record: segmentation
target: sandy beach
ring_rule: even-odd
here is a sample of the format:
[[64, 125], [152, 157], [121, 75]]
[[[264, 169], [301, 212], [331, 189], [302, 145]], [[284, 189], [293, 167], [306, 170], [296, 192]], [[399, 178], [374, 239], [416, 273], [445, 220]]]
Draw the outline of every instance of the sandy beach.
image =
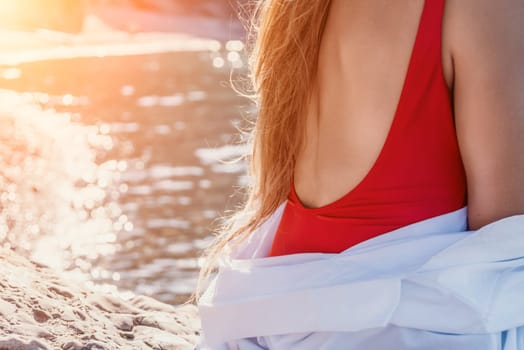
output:
[[9, 250], [3, 249], [0, 252], [0, 313], [2, 320], [0, 324], [0, 349], [11, 350], [29, 350], [60, 349], [69, 350], [92, 349], [193, 349], [198, 337], [200, 325], [198, 320], [196, 308], [192, 305], [175, 307], [161, 303], [151, 298], [139, 296], [126, 300], [113, 295], [98, 294], [64, 280], [45, 266], [32, 262]]

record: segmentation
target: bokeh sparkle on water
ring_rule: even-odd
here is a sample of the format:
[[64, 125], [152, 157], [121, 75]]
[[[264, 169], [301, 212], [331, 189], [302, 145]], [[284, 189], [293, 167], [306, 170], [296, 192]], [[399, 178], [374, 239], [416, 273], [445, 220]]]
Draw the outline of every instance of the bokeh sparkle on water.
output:
[[235, 190], [246, 181], [244, 162], [228, 163], [246, 150], [239, 144], [238, 127], [244, 125], [243, 115], [252, 108], [246, 99], [234, 92], [230, 85], [231, 68], [242, 75], [242, 42], [232, 41], [208, 51], [171, 53], [98, 58], [94, 57], [0, 66], [0, 120], [2, 132], [0, 186], [1, 194], [0, 241], [80, 281], [110, 292], [146, 294], [170, 303], [182, 303], [195, 287], [200, 252], [210, 241], [212, 227], [224, 212], [235, 207], [240, 197]]

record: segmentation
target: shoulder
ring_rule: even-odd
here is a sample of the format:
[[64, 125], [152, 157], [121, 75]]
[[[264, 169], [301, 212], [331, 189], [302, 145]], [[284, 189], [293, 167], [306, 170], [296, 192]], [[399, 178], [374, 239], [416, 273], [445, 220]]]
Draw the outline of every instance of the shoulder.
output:
[[476, 53], [489, 53], [493, 56], [493, 49], [513, 50], [518, 48], [515, 44], [523, 39], [522, 31], [524, 22], [524, 0], [445, 0], [445, 38], [452, 55], [460, 57], [464, 55]]
[[447, 0], [444, 19], [443, 39], [444, 55], [453, 66], [453, 78], [452, 87], [457, 135], [468, 181], [468, 202], [470, 226], [476, 228], [503, 217], [518, 214], [524, 214], [524, 159], [522, 151], [524, 147], [524, 53], [524, 0]]

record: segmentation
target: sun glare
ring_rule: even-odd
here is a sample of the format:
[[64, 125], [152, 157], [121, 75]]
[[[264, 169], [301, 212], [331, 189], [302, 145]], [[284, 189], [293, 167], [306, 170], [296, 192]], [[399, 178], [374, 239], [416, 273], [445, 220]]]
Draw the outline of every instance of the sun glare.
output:
[[[144, 294], [172, 303], [181, 303], [194, 290], [198, 269], [202, 264], [199, 254], [210, 242], [209, 229], [225, 205], [234, 206], [237, 199], [229, 195], [230, 189], [244, 182], [245, 163], [229, 164], [229, 160], [238, 158], [246, 149], [223, 144], [232, 144], [243, 119], [238, 110], [247, 100], [228, 87], [233, 71], [240, 74], [245, 68], [244, 45], [240, 28], [232, 31], [228, 12], [218, 13], [216, 0], [193, 1], [183, 0], [0, 0], [0, 245], [48, 266], [77, 282], [89, 284], [91, 289]], [[143, 6], [154, 2], [165, 7]]]
[[25, 21], [29, 21], [43, 15], [41, 11], [44, 10], [43, 6], [31, 6], [30, 2], [35, 3], [35, 1], [21, 0], [16, 1], [4, 1], [0, 2], [0, 26], [11, 26], [15, 25], [20, 24]]
[[83, 27], [83, 22], [87, 1], [81, 0], [68, 1], [64, 0], [2, 0], [0, 3], [0, 28], [11, 30], [19, 30], [30, 31], [43, 28], [60, 31], [73, 32], [80, 32]]

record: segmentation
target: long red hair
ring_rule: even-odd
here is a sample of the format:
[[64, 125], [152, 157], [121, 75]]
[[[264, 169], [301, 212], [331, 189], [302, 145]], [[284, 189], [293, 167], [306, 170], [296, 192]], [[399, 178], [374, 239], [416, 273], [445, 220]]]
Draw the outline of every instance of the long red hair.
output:
[[250, 165], [249, 170], [252, 181], [246, 188], [247, 198], [242, 208], [224, 222], [215, 239], [205, 254], [206, 259], [200, 275], [198, 288], [195, 297], [199, 296], [204, 282], [216, 266], [217, 259], [223, 254], [227, 254], [226, 248], [234, 241], [235, 245], [242, 241], [282, 204], [289, 192], [297, 155], [304, 142], [306, 107], [308, 103], [313, 80], [316, 74], [320, 44], [331, 1], [327, 0], [258, 0], [255, 7], [248, 43], [250, 50], [250, 80], [252, 88], [252, 97], [257, 104], [258, 114], [250, 133], [247, 159]]

